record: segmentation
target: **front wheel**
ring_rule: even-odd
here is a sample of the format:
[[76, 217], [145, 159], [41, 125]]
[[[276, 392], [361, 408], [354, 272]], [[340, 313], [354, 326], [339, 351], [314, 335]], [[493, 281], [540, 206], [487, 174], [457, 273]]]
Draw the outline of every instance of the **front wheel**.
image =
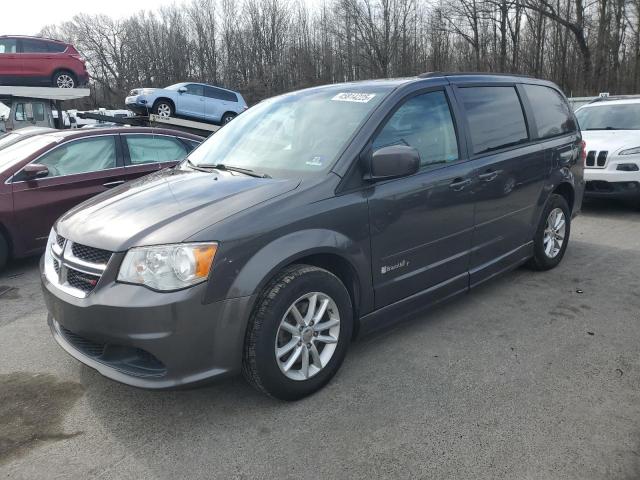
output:
[[561, 261], [565, 253], [568, 243], [570, 233], [571, 221], [571, 217], [569, 207], [564, 197], [560, 195], [554, 194], [548, 200], [542, 215], [541, 220], [534, 237], [534, 255], [530, 260], [528, 265], [535, 270], [548, 270], [557, 266]]
[[174, 115], [174, 111], [173, 106], [169, 101], [159, 100], [153, 105], [152, 112], [157, 115], [164, 118], [172, 117]]
[[307, 265], [295, 265], [284, 270], [267, 286], [258, 302], [249, 322], [244, 346], [243, 375], [254, 387], [270, 396], [283, 400], [297, 400], [313, 393], [323, 387], [337, 372], [346, 354], [353, 328], [353, 316], [350, 296], [342, 282], [333, 274], [323, 269]]

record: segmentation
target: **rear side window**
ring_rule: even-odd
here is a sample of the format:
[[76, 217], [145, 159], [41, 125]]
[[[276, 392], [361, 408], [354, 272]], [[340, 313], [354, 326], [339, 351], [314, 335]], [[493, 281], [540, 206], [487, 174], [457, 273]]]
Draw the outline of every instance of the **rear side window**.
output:
[[519, 144], [528, 140], [528, 135], [524, 116], [518, 95], [514, 87], [492, 86], [488, 87], [467, 87], [459, 89], [460, 94], [467, 117], [472, 141], [474, 154], [480, 154]]
[[115, 136], [109, 135], [69, 142], [45, 154], [35, 162], [45, 165], [49, 168], [49, 172], [48, 177], [53, 177], [85, 173], [103, 170], [116, 167], [116, 155]]
[[184, 159], [187, 154], [187, 150], [184, 144], [178, 140], [170, 137], [149, 135], [126, 135], [125, 139], [129, 151], [130, 161], [132, 165], [176, 161]]
[[238, 101], [237, 97], [234, 93], [221, 89], [213, 87], [207, 86], [205, 88], [205, 94], [207, 97], [225, 101], [236, 102]]
[[540, 138], [547, 138], [574, 132], [576, 131], [576, 123], [568, 105], [560, 93], [553, 89], [545, 86], [524, 84], [523, 87], [532, 109]]
[[22, 53], [48, 53], [49, 51], [48, 44], [49, 43], [41, 40], [23, 39], [22, 42]]
[[14, 39], [0, 39], [0, 54], [7, 54], [16, 53], [17, 49], [17, 41]]
[[426, 166], [451, 162], [458, 159], [458, 151], [455, 130], [449, 106], [444, 92], [438, 91], [415, 96], [406, 101], [392, 116], [373, 141], [373, 150], [387, 146], [396, 145], [407, 145], [415, 148], [420, 153], [421, 166]]

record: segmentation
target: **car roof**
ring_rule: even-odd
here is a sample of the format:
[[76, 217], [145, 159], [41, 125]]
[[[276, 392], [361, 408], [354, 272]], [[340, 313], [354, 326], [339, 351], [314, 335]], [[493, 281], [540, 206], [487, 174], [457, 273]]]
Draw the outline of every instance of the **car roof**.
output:
[[230, 92], [230, 93], [239, 94], [239, 92], [226, 88], [215, 85], [205, 84], [207, 83], [195, 82], [191, 82], [187, 81], [189, 82], [179, 82], [171, 85], [185, 85], [189, 84], [190, 85], [198, 85], [212, 87], [212, 88], [216, 88]]
[[67, 43], [61, 40], [57, 39], [36, 36], [20, 35], [0, 35], [0, 38], [7, 38], [24, 39], [28, 39], [41, 40], [59, 43], [64, 44], [66, 45]]
[[157, 134], [173, 136], [191, 139], [199, 141], [204, 139], [196, 135], [173, 129], [149, 127], [131, 127], [124, 129], [115, 129], [111, 127], [99, 127], [101, 128], [83, 129], [54, 130], [43, 134], [52, 138], [53, 141], [69, 140], [79, 138], [99, 135], [104, 134], [111, 134], [116, 135], [121, 134], [134, 134], [138, 133]]
[[604, 106], [619, 105], [640, 104], [640, 98], [628, 98], [626, 99], [612, 99], [610, 100], [606, 99], [598, 100], [588, 104], [582, 106], [578, 109], [600, 107]]

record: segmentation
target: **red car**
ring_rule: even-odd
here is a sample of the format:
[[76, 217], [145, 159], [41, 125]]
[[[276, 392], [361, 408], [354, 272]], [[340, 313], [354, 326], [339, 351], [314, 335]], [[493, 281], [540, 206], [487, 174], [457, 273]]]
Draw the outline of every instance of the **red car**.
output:
[[57, 40], [23, 36], [0, 36], [0, 85], [8, 85], [51, 86], [61, 88], [72, 88], [84, 85], [88, 82], [89, 77], [84, 60], [76, 49], [71, 45]]
[[8, 147], [0, 151], [0, 270], [9, 257], [23, 257], [40, 253], [44, 249], [48, 233], [56, 219], [72, 207], [95, 195], [127, 181], [174, 165], [181, 160], [202, 141], [201, 137], [173, 130], [137, 127], [133, 128], [104, 128], [57, 131], [31, 137]]

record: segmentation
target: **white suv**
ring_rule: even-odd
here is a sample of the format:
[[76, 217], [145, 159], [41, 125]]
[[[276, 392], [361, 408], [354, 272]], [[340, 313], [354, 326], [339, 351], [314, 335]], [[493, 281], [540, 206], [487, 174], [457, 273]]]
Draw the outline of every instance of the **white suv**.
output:
[[640, 98], [602, 100], [580, 107], [576, 112], [587, 154], [584, 173], [586, 184], [585, 196], [600, 197], [640, 198]]

